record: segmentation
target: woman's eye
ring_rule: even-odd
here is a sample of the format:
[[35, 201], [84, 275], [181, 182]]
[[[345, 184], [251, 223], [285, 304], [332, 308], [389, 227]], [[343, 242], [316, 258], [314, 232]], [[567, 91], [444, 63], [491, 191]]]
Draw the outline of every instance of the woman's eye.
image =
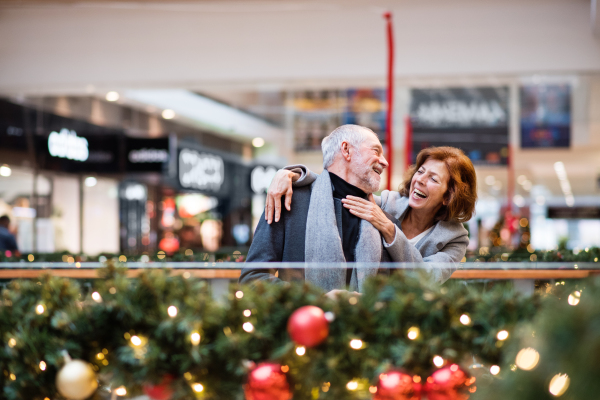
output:
[[432, 177], [432, 179], [431, 177], [432, 181], [436, 182], [437, 184], [437, 180]]

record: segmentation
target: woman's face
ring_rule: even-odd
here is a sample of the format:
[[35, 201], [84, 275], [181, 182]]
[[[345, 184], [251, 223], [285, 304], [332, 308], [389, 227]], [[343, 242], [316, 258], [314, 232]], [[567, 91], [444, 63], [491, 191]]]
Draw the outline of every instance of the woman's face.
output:
[[426, 211], [431, 212], [432, 216], [440, 209], [442, 205], [445, 205], [444, 196], [447, 190], [449, 181], [449, 173], [444, 162], [432, 159], [428, 159], [415, 173], [411, 181], [409, 200], [409, 205], [413, 210]]

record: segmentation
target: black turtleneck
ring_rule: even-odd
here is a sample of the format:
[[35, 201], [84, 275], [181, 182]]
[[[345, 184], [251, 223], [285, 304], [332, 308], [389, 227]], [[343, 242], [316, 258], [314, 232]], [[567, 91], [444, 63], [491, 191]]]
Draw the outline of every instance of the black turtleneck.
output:
[[[355, 262], [355, 248], [359, 238], [361, 218], [354, 215], [346, 208], [342, 206], [342, 245], [345, 258], [347, 262]], [[333, 197], [339, 199], [344, 199], [349, 195], [359, 197], [368, 200], [368, 194], [357, 187], [347, 182], [335, 174], [330, 172], [330, 177], [333, 188]], [[349, 268], [347, 275], [347, 284], [349, 284], [352, 272]]]

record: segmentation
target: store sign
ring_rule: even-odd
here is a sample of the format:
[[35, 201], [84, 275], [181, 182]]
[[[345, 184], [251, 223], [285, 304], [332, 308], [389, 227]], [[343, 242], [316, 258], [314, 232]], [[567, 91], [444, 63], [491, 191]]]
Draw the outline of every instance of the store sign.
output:
[[415, 162], [416, 156], [421, 150], [433, 146], [446, 146], [457, 147], [463, 150], [474, 164], [485, 165], [507, 165], [508, 155], [509, 111], [509, 91], [507, 87], [474, 87], [470, 88], [416, 89], [411, 91], [410, 119], [411, 123], [413, 144], [411, 162]]
[[267, 167], [257, 166], [252, 170], [251, 175], [251, 187], [254, 193], [259, 194], [263, 194], [268, 188], [277, 171], [276, 167]]
[[594, 206], [584, 206], [580, 207], [548, 207], [547, 213], [547, 217], [551, 219], [600, 219], [600, 207]]
[[179, 181], [182, 187], [186, 188], [218, 192], [223, 184], [225, 176], [225, 171], [224, 162], [222, 158], [214, 154], [204, 153], [189, 149], [182, 149], [179, 154]]
[[50, 155], [54, 157], [63, 158], [82, 162], [87, 160], [89, 155], [88, 142], [85, 138], [77, 136], [75, 131], [64, 128], [57, 132], [55, 131], [51, 132], [48, 138], [48, 147]]
[[164, 149], [142, 148], [143, 149], [131, 150], [128, 155], [128, 160], [132, 163], [162, 163], [168, 161], [168, 150]]

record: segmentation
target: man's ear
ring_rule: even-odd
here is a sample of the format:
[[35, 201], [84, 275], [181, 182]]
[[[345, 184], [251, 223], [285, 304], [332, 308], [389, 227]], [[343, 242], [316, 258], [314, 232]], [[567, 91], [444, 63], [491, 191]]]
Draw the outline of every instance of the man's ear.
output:
[[341, 153], [344, 159], [348, 162], [351, 160], [351, 147], [348, 143], [344, 141], [341, 145]]

